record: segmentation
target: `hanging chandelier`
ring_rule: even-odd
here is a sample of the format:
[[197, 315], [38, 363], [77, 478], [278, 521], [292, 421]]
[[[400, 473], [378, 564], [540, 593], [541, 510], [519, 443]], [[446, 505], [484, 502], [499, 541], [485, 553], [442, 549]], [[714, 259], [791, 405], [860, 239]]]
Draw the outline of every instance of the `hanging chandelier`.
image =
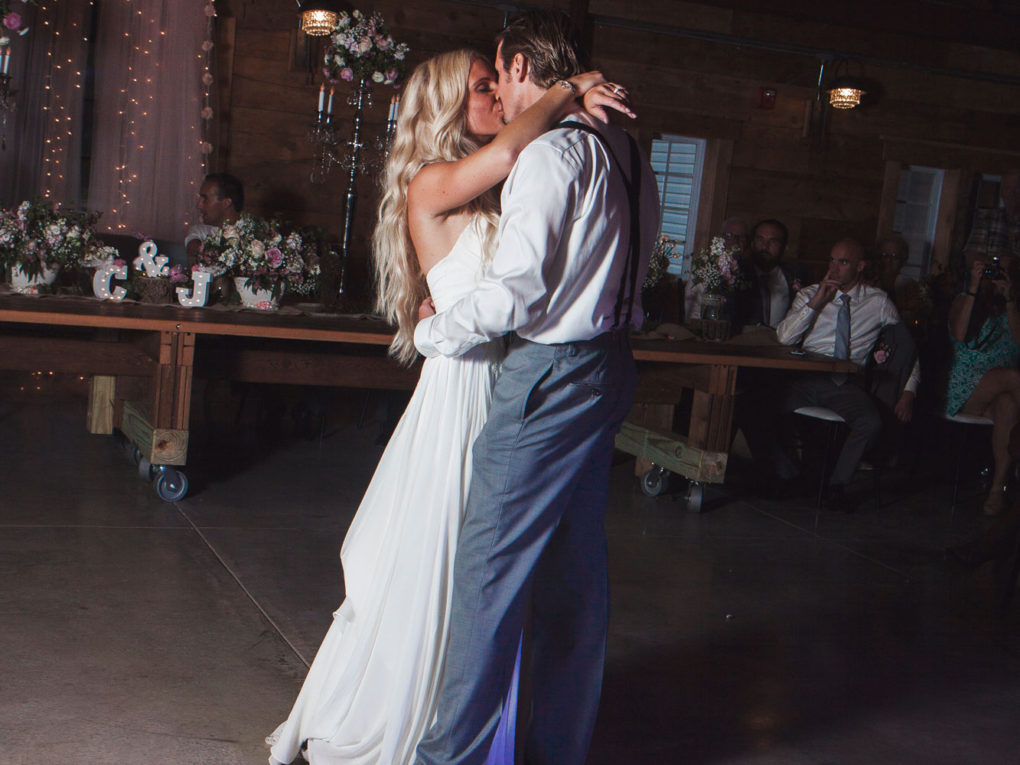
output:
[[[853, 109], [859, 105], [863, 96], [867, 93], [860, 80], [849, 76], [846, 72], [849, 63], [847, 59], [841, 59], [836, 62], [834, 80], [827, 91], [830, 105], [835, 108], [844, 110]], [[841, 67], [844, 73], [840, 75]]]
[[333, 3], [329, 2], [318, 2], [314, 0], [309, 1], [300, 5], [301, 30], [308, 36], [325, 36], [330, 34], [338, 23], [339, 15]]
[[857, 86], [853, 83], [843, 83], [837, 82], [828, 90], [830, 106], [840, 109], [852, 109], [860, 104], [862, 96], [867, 92]]

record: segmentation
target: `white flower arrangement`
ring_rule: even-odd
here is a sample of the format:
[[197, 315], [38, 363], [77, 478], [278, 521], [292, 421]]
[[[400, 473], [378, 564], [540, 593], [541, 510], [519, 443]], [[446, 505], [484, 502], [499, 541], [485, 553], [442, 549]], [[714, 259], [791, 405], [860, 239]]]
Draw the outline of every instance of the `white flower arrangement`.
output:
[[323, 73], [332, 83], [341, 80], [349, 82], [369, 80], [377, 84], [396, 85], [404, 73], [406, 56], [409, 50], [407, 44], [394, 42], [380, 14], [376, 13], [367, 16], [357, 9], [350, 14], [344, 12], [340, 13], [338, 23], [330, 37], [330, 44], [325, 51]]
[[746, 281], [737, 256], [738, 248], [727, 248], [723, 237], [717, 236], [712, 238], [709, 245], [694, 253], [690, 259], [688, 277], [691, 284], [703, 286], [703, 291], [708, 294], [722, 294], [736, 291], [746, 286]]
[[247, 286], [271, 291], [274, 297], [278, 297], [284, 288], [300, 294], [309, 294], [314, 291], [320, 271], [314, 242], [306, 243], [298, 231], [285, 235], [280, 231], [281, 225], [277, 220], [269, 221], [244, 212], [235, 223], [227, 224], [209, 236], [203, 244], [200, 256], [201, 265], [216, 275], [228, 272], [231, 276], [248, 278]]
[[29, 278], [37, 277], [46, 269], [63, 266], [87, 265], [90, 259], [112, 257], [113, 248], [105, 247], [95, 234], [95, 226], [100, 213], [84, 211], [61, 211], [48, 200], [23, 201], [17, 208], [0, 210], [0, 264], [11, 268], [18, 267]]

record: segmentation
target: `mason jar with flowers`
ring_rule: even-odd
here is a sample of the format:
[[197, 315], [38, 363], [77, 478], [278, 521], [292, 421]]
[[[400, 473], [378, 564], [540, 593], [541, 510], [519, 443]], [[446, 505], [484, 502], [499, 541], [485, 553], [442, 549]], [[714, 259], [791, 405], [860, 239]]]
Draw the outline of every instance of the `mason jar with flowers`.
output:
[[203, 244], [199, 257], [200, 263], [216, 274], [226, 274], [233, 277], [236, 291], [243, 306], [264, 310], [275, 310], [285, 290], [307, 295], [314, 291], [320, 267], [308, 256], [309, 250], [299, 232], [284, 234], [279, 221], [266, 219], [244, 212], [235, 223], [225, 225], [209, 236]]
[[105, 254], [108, 250], [96, 236], [95, 226], [100, 214], [87, 211], [60, 211], [52, 202], [45, 200], [23, 201], [18, 207], [0, 211], [0, 263], [7, 271], [11, 286], [18, 292], [35, 294], [42, 290], [51, 288], [61, 268], [81, 266], [94, 257]]
[[694, 294], [699, 296], [702, 334], [706, 339], [721, 340], [728, 338], [731, 329], [734, 310], [734, 296], [737, 291], [746, 288], [746, 279], [739, 262], [737, 249], [728, 247], [723, 237], [715, 236], [709, 244], [691, 256], [687, 281], [692, 285]]

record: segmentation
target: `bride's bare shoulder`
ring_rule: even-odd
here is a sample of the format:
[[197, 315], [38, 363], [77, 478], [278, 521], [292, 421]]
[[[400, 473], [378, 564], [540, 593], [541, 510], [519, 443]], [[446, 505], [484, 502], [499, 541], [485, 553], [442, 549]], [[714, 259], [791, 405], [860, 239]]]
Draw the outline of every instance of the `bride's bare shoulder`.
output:
[[408, 211], [408, 221], [409, 233], [417, 255], [422, 272], [426, 273], [449, 253], [469, 222], [471, 216], [467, 211], [438, 217], [429, 212], [416, 208], [409, 198]]

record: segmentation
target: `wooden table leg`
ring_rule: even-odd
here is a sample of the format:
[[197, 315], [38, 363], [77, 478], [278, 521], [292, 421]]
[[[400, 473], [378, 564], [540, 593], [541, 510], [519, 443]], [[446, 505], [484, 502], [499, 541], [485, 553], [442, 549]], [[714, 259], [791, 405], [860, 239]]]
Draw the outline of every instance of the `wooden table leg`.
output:
[[729, 452], [737, 374], [737, 367], [715, 365], [710, 367], [707, 389], [694, 391], [689, 433], [689, 442], [693, 446], [716, 452]]
[[109, 435], [113, 433], [114, 423], [114, 403], [116, 396], [116, 378], [112, 376], [100, 375], [93, 375], [90, 380], [87, 416], [87, 428], [89, 433]]
[[142, 402], [124, 401], [120, 428], [141, 451], [143, 456], [153, 465], [186, 465], [188, 441], [188, 423], [194, 350], [194, 334], [163, 329], [160, 333], [157, 370], [153, 378], [151, 395], [148, 406]]

